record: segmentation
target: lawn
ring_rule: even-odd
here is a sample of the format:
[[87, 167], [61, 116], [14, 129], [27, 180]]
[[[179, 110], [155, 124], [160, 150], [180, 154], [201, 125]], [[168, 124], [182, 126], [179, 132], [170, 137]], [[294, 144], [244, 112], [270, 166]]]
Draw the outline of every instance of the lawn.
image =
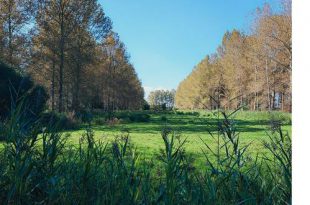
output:
[[[185, 149], [187, 153], [193, 156], [196, 165], [200, 166], [205, 163], [205, 158], [202, 151], [207, 149], [203, 142], [207, 143], [210, 147], [215, 149], [217, 144], [215, 139], [213, 139], [209, 133], [210, 132], [217, 137], [218, 120], [217, 112], [213, 113], [205, 111], [196, 111], [160, 112], [140, 111], [139, 113], [147, 114], [151, 117], [148, 122], [130, 122], [130, 120], [124, 120], [119, 123], [112, 126], [99, 119], [103, 118], [103, 114], [94, 114], [95, 123], [91, 125], [94, 132], [96, 140], [101, 140], [107, 142], [117, 137], [129, 134], [131, 142], [137, 149], [141, 157], [148, 159], [152, 158], [165, 146], [161, 137], [161, 132], [164, 127], [169, 127], [182, 139], [186, 139]], [[263, 154], [266, 150], [263, 145], [263, 141], [267, 140], [270, 133], [270, 120], [281, 120], [283, 131], [291, 133], [291, 114], [279, 112], [261, 112], [239, 111], [231, 118], [235, 124], [236, 131], [240, 134], [240, 141], [241, 145], [245, 145], [250, 144], [248, 151], [253, 157], [257, 154]], [[73, 131], [65, 132], [71, 134], [67, 142], [74, 145], [79, 142], [80, 137], [85, 131], [85, 126], [80, 127], [82, 128]], [[122, 112], [118, 113], [122, 117]], [[131, 113], [125, 113], [130, 115]], [[221, 120], [221, 116], [218, 118]]]

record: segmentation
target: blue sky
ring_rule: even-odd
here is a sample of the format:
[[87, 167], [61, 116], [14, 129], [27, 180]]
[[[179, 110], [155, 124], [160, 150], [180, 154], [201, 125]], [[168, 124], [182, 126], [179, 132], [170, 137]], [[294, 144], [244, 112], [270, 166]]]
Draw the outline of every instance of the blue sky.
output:
[[191, 71], [195, 65], [207, 55], [213, 53], [220, 44], [223, 34], [228, 30], [236, 29], [245, 30], [250, 27], [250, 21], [256, 8], [267, 2], [274, 6], [278, 6], [279, 0], [191, 0], [100, 0], [106, 14], [113, 20], [113, 30], [120, 35], [120, 39], [124, 42], [131, 57], [130, 61], [134, 66], [145, 89], [147, 95], [150, 90], [159, 89], [176, 89], [178, 85]]

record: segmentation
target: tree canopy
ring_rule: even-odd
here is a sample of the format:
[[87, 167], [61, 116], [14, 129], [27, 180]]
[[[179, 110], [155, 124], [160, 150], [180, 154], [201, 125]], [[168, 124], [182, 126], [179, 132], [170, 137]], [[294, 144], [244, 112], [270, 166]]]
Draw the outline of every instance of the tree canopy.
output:
[[126, 48], [112, 28], [112, 21], [105, 13], [102, 7], [97, 0], [43, 0], [39, 1], [19, 0], [0, 0], [0, 59], [16, 68], [17, 72], [23, 72], [31, 75], [35, 82], [44, 86], [50, 96], [48, 103], [49, 109], [61, 112], [68, 111], [77, 111], [87, 108], [102, 108], [107, 110], [122, 109], [133, 109], [142, 108], [143, 104], [144, 92], [141, 83], [133, 66], [130, 62]]
[[292, 21], [290, 4], [283, 1], [283, 10], [279, 13], [273, 13], [267, 3], [262, 9], [258, 9], [255, 20], [253, 23], [253, 31], [249, 34], [245, 34], [237, 30], [226, 32], [216, 53], [203, 59], [183, 81], [179, 84], [176, 94], [176, 106], [180, 108], [192, 109], [199, 108], [216, 109], [214, 108], [235, 109], [240, 106], [253, 110], [271, 110], [278, 109], [286, 111], [291, 111], [291, 74], [292, 70], [291, 61], [292, 57], [291, 26]]
[[171, 109], [174, 107], [175, 92], [177, 92], [173, 89], [171, 90], [155, 90], [151, 92], [150, 93], [148, 97], [149, 104], [154, 108]]

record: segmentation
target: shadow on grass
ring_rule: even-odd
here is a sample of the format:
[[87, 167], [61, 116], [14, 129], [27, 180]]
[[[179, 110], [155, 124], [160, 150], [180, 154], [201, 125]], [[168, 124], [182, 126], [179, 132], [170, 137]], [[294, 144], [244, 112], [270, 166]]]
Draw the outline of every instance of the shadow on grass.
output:
[[[154, 118], [149, 122], [145, 123], [129, 123], [117, 125], [113, 127], [110, 127], [106, 125], [93, 125], [94, 130], [99, 131], [116, 131], [123, 132], [121, 131], [132, 133], [140, 133], [159, 134], [164, 126], [168, 126], [179, 132], [185, 133], [189, 132], [194, 133], [202, 133], [213, 132], [218, 131], [218, 123], [217, 119], [211, 118], [202, 118], [190, 116], [183, 115], [183, 116], [170, 117], [172, 118], [167, 117], [167, 120], [161, 120], [160, 117]], [[265, 131], [266, 127], [270, 126], [270, 120], [251, 120], [251, 121], [236, 119], [234, 122], [236, 126], [238, 132], [256, 132]], [[288, 125], [287, 123], [283, 125]]]

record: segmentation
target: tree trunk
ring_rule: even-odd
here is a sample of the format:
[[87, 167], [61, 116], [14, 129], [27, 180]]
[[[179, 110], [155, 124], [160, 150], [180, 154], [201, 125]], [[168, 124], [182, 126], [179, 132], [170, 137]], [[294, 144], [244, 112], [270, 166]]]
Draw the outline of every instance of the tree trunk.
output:
[[268, 65], [267, 58], [266, 58], [265, 73], [266, 77], [267, 89], [267, 98], [268, 108], [269, 112], [271, 110], [271, 106], [270, 93], [269, 77], [268, 70]]
[[284, 111], [284, 94], [285, 93], [281, 92], [281, 110]]
[[52, 104], [51, 102], [52, 106], [52, 111], [56, 110], [55, 109], [55, 61], [53, 58], [52, 63], [52, 79], [51, 92], [51, 96]]
[[[8, 41], [9, 53], [8, 60], [11, 65], [13, 64], [13, 54], [12, 39], [13, 34], [12, 27], [12, 21], [11, 16], [12, 10], [12, 6], [10, 3], [9, 8], [9, 15], [8, 19], [9, 17], [8, 24]], [[10, 2], [11, 4], [11, 1]]]
[[60, 58], [59, 75], [59, 108], [59, 112], [63, 112], [63, 82], [64, 58], [64, 24], [63, 15], [61, 18], [61, 25], [60, 38], [61, 38], [59, 47], [60, 49]]
[[[58, 107], [59, 111], [59, 112], [63, 112], [63, 72], [64, 62], [63, 64], [64, 59], [63, 55], [63, 51], [61, 51], [60, 61], [59, 74], [59, 109]], [[62, 48], [61, 50], [63, 50]]]
[[257, 81], [257, 66], [255, 66], [255, 96], [254, 107], [254, 111], [258, 109], [258, 96]]
[[80, 83], [80, 75], [81, 67], [79, 63], [78, 62], [76, 69], [74, 84], [73, 97], [72, 103], [73, 105], [73, 109], [74, 111], [78, 111], [79, 110], [79, 106], [80, 102], [79, 99], [80, 85], [81, 81]]
[[275, 89], [274, 91], [273, 89], [272, 103], [272, 109], [275, 109], [276, 93]]

